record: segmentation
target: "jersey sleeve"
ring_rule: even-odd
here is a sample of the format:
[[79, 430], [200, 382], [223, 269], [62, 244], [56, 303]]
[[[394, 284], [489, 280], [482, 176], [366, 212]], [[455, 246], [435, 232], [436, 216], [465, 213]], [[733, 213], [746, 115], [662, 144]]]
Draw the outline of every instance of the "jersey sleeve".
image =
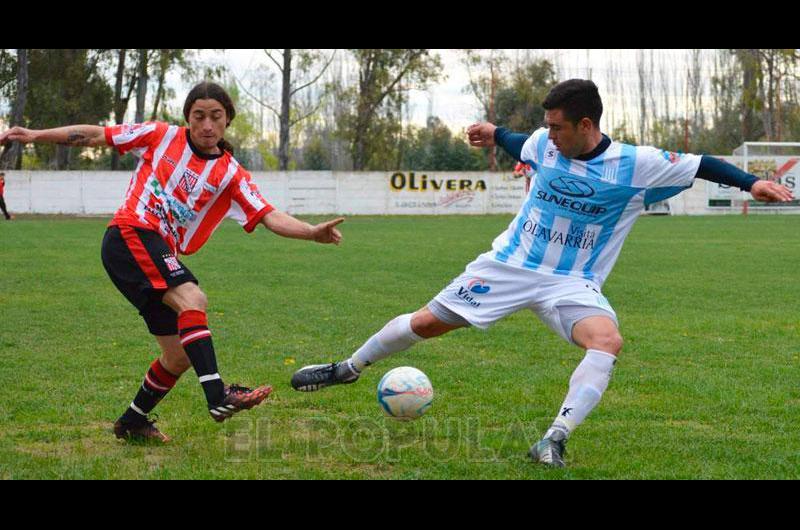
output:
[[538, 170], [542, 155], [546, 142], [548, 132], [546, 128], [540, 128], [535, 131], [526, 141], [522, 148], [520, 159], [523, 162], [531, 166], [532, 170], [534, 171]]
[[226, 216], [235, 220], [243, 227], [246, 232], [252, 232], [259, 221], [268, 213], [274, 210], [274, 206], [268, 203], [261, 194], [256, 184], [252, 182], [251, 175], [247, 171], [240, 167], [231, 186], [231, 206]]
[[148, 122], [140, 124], [123, 124], [105, 127], [105, 137], [107, 145], [111, 146], [117, 149], [120, 154], [124, 154], [131, 151], [137, 156], [141, 156], [146, 150], [158, 144], [164, 136], [169, 126], [165, 123], [157, 122]]
[[636, 147], [636, 158], [633, 185], [645, 189], [645, 204], [651, 204], [671, 197], [692, 186], [699, 167], [701, 157], [697, 155], [677, 153], [667, 151], [649, 147]]

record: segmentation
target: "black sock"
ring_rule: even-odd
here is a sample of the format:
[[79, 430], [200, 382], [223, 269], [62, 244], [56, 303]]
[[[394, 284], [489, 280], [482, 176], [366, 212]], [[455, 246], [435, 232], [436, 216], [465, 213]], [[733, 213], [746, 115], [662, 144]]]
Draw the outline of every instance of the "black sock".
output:
[[198, 310], [189, 310], [181, 313], [178, 317], [178, 327], [182, 345], [193, 366], [203, 388], [209, 408], [218, 406], [224, 398], [224, 385], [219, 374], [211, 334], [207, 325], [206, 313]]
[[149, 413], [172, 388], [176, 383], [179, 376], [170, 373], [162, 366], [160, 361], [156, 358], [151, 365], [138, 392], [130, 406], [120, 418], [123, 422], [132, 423], [138, 423], [144, 421]]

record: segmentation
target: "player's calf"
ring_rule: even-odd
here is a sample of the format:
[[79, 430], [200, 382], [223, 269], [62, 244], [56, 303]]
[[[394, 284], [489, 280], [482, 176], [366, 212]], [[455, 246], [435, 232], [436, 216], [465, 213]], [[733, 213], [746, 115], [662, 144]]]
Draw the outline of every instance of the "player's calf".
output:
[[148, 415], [175, 385], [179, 377], [165, 369], [160, 360], [156, 359], [151, 364], [146, 374], [139, 390], [128, 408], [117, 421], [114, 426], [114, 432], [117, 438], [154, 439], [164, 442], [170, 440], [152, 425], [153, 421], [148, 419]]

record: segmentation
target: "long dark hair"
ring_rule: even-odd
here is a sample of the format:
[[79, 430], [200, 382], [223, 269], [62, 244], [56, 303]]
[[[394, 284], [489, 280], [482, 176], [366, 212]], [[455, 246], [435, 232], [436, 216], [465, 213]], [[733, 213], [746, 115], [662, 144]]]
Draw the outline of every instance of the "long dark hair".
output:
[[[226, 127], [230, 125], [236, 114], [235, 108], [232, 99], [222, 86], [212, 82], [207, 81], [203, 81], [191, 89], [184, 103], [183, 112], [186, 121], [189, 122], [190, 110], [195, 101], [199, 99], [213, 99], [219, 102], [225, 108], [227, 120]], [[234, 150], [232, 145], [223, 138], [218, 144], [221, 149], [233, 154]]]

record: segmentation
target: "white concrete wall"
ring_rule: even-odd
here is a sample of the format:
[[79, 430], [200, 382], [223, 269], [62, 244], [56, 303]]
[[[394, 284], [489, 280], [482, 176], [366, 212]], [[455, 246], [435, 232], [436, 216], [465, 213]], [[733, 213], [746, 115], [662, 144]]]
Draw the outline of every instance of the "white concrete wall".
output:
[[[404, 182], [405, 186], [392, 188], [392, 172], [364, 172], [295, 171], [291, 172], [253, 172], [253, 179], [267, 200], [278, 208], [293, 214], [456, 214], [515, 213], [524, 198], [524, 179], [514, 179], [510, 173], [457, 172], [413, 172], [413, 183], [410, 173], [404, 172], [393, 181], [397, 184]], [[111, 215], [123, 201], [133, 172], [89, 171], [6, 171], [5, 197], [9, 210], [14, 213], [27, 213]]]
[[[295, 171], [291, 172], [254, 172], [253, 178], [265, 197], [278, 208], [293, 214], [465, 214], [516, 213], [524, 198], [524, 179], [514, 179], [510, 173], [467, 172], [414, 172], [413, 184], [410, 171], [398, 176], [393, 172], [363, 172]], [[6, 171], [5, 199], [10, 213], [110, 215], [118, 208], [124, 197], [133, 172], [89, 171]], [[733, 213], [730, 208], [709, 208], [706, 186], [711, 184], [698, 178], [692, 188], [668, 200], [672, 215], [700, 215]]]

